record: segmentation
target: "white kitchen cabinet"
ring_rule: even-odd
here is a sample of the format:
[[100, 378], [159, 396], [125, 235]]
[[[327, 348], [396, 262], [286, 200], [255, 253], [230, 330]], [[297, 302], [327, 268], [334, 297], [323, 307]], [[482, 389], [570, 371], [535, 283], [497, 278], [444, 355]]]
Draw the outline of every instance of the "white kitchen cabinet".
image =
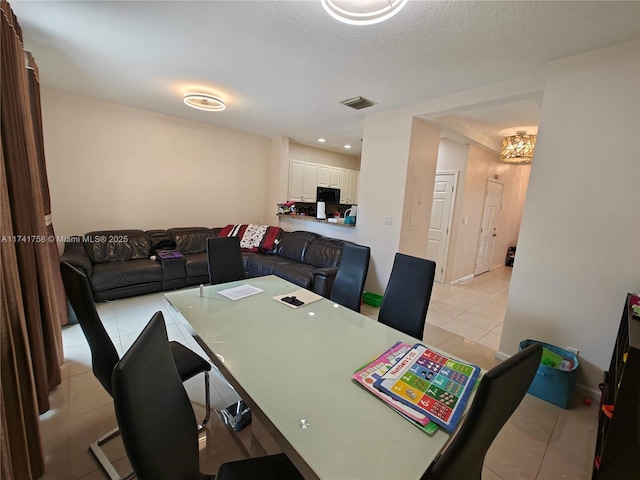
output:
[[341, 177], [343, 169], [338, 167], [330, 167], [330, 182], [329, 187], [334, 188], [340, 188], [341, 181]]
[[303, 201], [308, 202], [315, 202], [317, 197], [318, 175], [318, 164], [305, 162], [304, 175]]
[[357, 171], [349, 169], [342, 169], [339, 185], [340, 191], [340, 203], [347, 204], [356, 204], [356, 193], [357, 175]]
[[345, 185], [344, 183], [345, 191], [345, 199], [343, 203], [352, 204], [356, 203], [355, 195], [355, 191], [356, 179], [357, 172], [353, 170], [345, 170]]
[[302, 201], [303, 192], [304, 186], [304, 162], [295, 160], [290, 160], [289, 185], [289, 200], [298, 201]]
[[358, 171], [354, 171], [354, 175], [353, 194], [353, 203], [356, 204], [358, 203], [357, 197], [358, 199], [359, 180], [359, 176]]
[[357, 204], [357, 194], [358, 172], [354, 170], [298, 160], [290, 159], [289, 184], [289, 200], [301, 202], [316, 202], [317, 187], [340, 188], [340, 203], [349, 204]]
[[289, 185], [289, 200], [304, 202], [316, 202], [316, 188], [318, 184], [318, 164], [296, 160], [290, 160]]
[[346, 203], [347, 194], [346, 190], [347, 190], [346, 186], [347, 170], [345, 169], [341, 169], [340, 174], [340, 178], [339, 182], [338, 187], [340, 190], [340, 203]]
[[331, 171], [331, 167], [327, 165], [318, 164], [318, 186], [325, 187], [330, 187]]
[[342, 175], [342, 189], [340, 192], [340, 203], [351, 203], [351, 196], [352, 198], [351, 189], [350, 179], [351, 177], [350, 172], [354, 171], [345, 169]]

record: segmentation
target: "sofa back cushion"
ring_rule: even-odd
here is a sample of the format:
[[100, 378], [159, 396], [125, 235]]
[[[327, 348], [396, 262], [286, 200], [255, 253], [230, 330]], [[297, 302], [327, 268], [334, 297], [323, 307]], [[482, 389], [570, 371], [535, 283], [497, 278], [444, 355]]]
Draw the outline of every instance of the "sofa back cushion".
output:
[[151, 241], [149, 235], [141, 230], [109, 230], [105, 231], [93, 231], [86, 234], [83, 241], [85, 250], [93, 263], [100, 263], [140, 259], [145, 259], [149, 257], [150, 253]]
[[326, 237], [321, 237], [311, 243], [306, 250], [304, 257], [304, 263], [320, 268], [333, 267], [339, 266], [344, 241]]
[[168, 231], [160, 229], [156, 229], [154, 230], [148, 230], [145, 232], [149, 235], [151, 242], [151, 249], [152, 255], [155, 250], [164, 249], [176, 249], [176, 244], [171, 238]]
[[214, 237], [216, 236], [213, 230], [205, 227], [184, 227], [180, 228], [175, 228], [167, 229], [171, 238], [176, 243], [176, 247], [182, 254], [189, 254], [206, 252], [207, 238]]
[[294, 232], [282, 232], [278, 246], [277, 253], [279, 256], [301, 262], [304, 262], [305, 253], [310, 244], [315, 240], [321, 236], [312, 232], [300, 231], [296, 231]]

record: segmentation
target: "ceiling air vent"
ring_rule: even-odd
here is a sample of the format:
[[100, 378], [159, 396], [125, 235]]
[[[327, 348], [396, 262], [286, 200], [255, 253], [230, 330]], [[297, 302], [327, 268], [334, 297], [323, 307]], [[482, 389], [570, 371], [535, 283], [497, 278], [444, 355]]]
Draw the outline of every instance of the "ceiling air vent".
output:
[[348, 107], [358, 110], [370, 107], [377, 103], [360, 96], [359, 96], [353, 98], [342, 101], [340, 103]]

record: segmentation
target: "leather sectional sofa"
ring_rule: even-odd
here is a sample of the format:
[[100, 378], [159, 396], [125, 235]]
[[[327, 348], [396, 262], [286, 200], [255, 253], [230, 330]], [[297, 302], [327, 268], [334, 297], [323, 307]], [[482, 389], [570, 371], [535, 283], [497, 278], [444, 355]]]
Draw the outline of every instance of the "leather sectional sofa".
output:
[[[95, 301], [111, 300], [149, 293], [208, 283], [207, 238], [228, 233], [229, 228], [186, 227], [163, 230], [124, 230], [94, 231], [82, 236], [70, 237], [66, 243], [60, 262], [68, 262], [84, 270], [90, 280]], [[248, 278], [273, 274], [326, 297], [330, 295], [341, 257], [344, 241], [304, 231], [286, 232], [276, 227], [269, 228], [277, 228], [277, 234], [266, 248], [243, 249], [243, 258]], [[156, 252], [164, 248], [175, 249], [183, 255], [177, 258], [163, 259], [158, 255], [154, 260]]]

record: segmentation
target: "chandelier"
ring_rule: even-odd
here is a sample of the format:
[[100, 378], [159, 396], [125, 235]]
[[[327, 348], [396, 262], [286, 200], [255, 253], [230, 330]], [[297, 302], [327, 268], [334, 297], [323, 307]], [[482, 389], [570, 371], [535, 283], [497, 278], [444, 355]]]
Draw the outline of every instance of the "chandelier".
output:
[[526, 131], [518, 131], [515, 135], [509, 136], [503, 139], [500, 155], [500, 160], [505, 163], [516, 164], [527, 164], [532, 162], [537, 136], [527, 134]]

